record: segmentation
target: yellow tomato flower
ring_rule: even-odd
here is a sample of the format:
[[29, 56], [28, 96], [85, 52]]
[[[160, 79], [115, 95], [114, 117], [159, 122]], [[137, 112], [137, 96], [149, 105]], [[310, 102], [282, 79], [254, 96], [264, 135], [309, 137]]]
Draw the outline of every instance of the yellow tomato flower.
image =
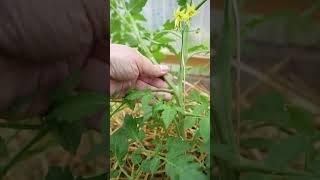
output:
[[187, 25], [191, 24], [190, 23], [189, 21], [191, 17], [195, 15], [196, 13], [197, 15], [197, 11], [196, 8], [194, 4], [191, 5], [187, 4], [187, 8], [181, 11], [179, 7], [175, 12], [175, 26], [176, 28], [180, 28], [180, 23], [182, 22], [186, 22]]
[[193, 4], [190, 6], [188, 3], [187, 5], [186, 14], [188, 17], [189, 18], [195, 15], [196, 13], [197, 15], [197, 11], [195, 5]]

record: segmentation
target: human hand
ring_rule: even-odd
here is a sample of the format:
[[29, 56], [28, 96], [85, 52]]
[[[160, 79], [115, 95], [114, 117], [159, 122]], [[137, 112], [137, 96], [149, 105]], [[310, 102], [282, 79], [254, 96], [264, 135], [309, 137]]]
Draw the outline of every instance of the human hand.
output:
[[[169, 72], [169, 67], [166, 65], [156, 65], [152, 64], [149, 60], [137, 51], [137, 50], [124, 45], [115, 44], [111, 44], [110, 47], [110, 95], [112, 96], [123, 97], [126, 93], [129, 88], [134, 88], [138, 90], [150, 89], [167, 88], [170, 86], [161, 78]], [[172, 95], [170, 93], [158, 92], [153, 93], [158, 96], [163, 96], [167, 100], [171, 99]]]
[[[0, 92], [0, 119], [14, 120], [37, 116], [45, 116], [51, 109], [49, 99], [51, 92], [55, 89], [75, 70], [81, 69], [80, 83], [75, 89], [75, 91], [93, 91], [101, 93], [109, 93], [106, 84], [109, 78], [106, 74], [108, 65], [108, 57], [106, 49], [110, 48], [106, 43], [108, 34], [105, 21], [105, 12], [106, 2], [97, 0], [91, 1], [74, 1], [70, 5], [69, 1], [57, 0], [59, 1], [36, 1], [31, 4], [24, 1], [7, 1], [1, 2], [0, 9], [0, 22], [6, 25], [0, 27], [0, 81], [1, 85]], [[89, 127], [97, 128], [101, 129], [101, 123], [106, 112], [101, 112], [91, 118], [84, 118]], [[59, 9], [58, 15], [55, 9]]]

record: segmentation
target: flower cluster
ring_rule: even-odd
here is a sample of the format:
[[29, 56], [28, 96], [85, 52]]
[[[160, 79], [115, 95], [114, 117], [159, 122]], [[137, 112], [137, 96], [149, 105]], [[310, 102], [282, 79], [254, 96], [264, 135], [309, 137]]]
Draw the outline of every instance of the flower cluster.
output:
[[197, 11], [196, 8], [194, 4], [191, 5], [187, 4], [187, 8], [183, 10], [182, 9], [181, 11], [179, 7], [175, 12], [175, 26], [178, 30], [180, 27], [180, 22], [187, 22], [188, 25], [189, 22], [191, 17], [195, 15], [196, 13], [197, 15]]

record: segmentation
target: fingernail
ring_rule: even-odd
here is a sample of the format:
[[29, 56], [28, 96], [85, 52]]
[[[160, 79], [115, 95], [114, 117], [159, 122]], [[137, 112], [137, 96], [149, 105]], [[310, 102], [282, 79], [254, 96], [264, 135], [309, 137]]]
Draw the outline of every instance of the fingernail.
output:
[[169, 71], [169, 67], [166, 65], [160, 65], [161, 73], [164, 74], [168, 73]]

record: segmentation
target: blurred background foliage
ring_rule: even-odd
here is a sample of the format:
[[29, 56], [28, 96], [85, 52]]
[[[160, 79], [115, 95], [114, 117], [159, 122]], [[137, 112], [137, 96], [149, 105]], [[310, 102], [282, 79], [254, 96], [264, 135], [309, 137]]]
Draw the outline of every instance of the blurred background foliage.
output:
[[[217, 54], [213, 59], [214, 65], [213, 82], [214, 104], [216, 108], [214, 123], [214, 141], [213, 150], [215, 165], [212, 173], [219, 179], [242, 179], [246, 180], [253, 179], [293, 179], [314, 180], [320, 178], [320, 95], [320, 86], [318, 74], [320, 51], [320, 0], [308, 0], [304, 1], [294, 0], [289, 1], [285, 0], [276, 1], [272, 0], [242, 0], [238, 1], [226, 0], [216, 0], [212, 11], [214, 43], [219, 46], [213, 47]], [[240, 33], [241, 63], [237, 62], [237, 29]], [[234, 7], [238, 8], [240, 24], [237, 28]], [[238, 70], [240, 73], [241, 83], [237, 84]], [[237, 113], [237, 107], [241, 108], [241, 113]], [[234, 2], [238, 2], [236, 7]]]

